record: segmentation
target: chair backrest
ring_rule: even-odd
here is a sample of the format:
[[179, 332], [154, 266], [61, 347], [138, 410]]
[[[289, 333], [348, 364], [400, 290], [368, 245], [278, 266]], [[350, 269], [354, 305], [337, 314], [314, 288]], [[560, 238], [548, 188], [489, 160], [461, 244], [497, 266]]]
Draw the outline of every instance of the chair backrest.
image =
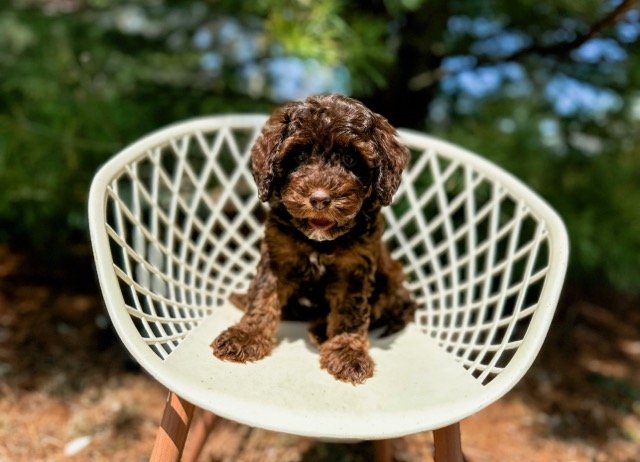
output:
[[[555, 213], [534, 193], [513, 176], [475, 154], [448, 143], [414, 132], [400, 131], [402, 140], [412, 150], [412, 163], [391, 207], [384, 211], [387, 222], [385, 238], [395, 257], [403, 261], [411, 290], [420, 307], [416, 314], [416, 322], [448, 352], [454, 355], [471, 374], [485, 384], [497, 377], [511, 361], [531, 331], [529, 347], [539, 348], [548, 328], [565, 274], [568, 254], [568, 243], [564, 226]], [[535, 318], [537, 328], [529, 329]]]
[[[228, 301], [230, 294], [246, 290], [260, 254], [257, 249], [266, 209], [259, 201], [248, 165], [250, 148], [266, 119], [262, 114], [201, 118], [162, 129], [129, 146], [104, 166], [93, 181], [90, 202], [90, 223], [98, 270], [112, 320], [123, 329], [136, 328], [139, 340], [123, 339], [129, 346], [141, 340], [160, 358], [166, 358], [198, 323]], [[516, 375], [524, 373], [541, 345], [558, 298], [567, 264], [567, 238], [561, 220], [543, 201], [512, 176], [474, 154], [422, 134], [400, 130], [400, 138], [412, 151], [412, 161], [392, 206], [383, 210], [388, 224], [384, 237], [394, 256], [404, 263], [408, 286], [419, 305], [415, 322], [484, 384], [491, 382], [516, 358], [524, 345], [529, 351]]]

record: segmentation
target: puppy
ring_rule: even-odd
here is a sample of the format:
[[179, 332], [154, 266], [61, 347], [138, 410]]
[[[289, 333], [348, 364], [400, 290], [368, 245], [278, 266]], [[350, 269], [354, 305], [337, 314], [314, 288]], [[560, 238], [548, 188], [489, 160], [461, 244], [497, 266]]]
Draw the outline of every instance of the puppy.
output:
[[274, 346], [279, 319], [310, 320], [309, 337], [319, 348], [321, 366], [339, 380], [356, 384], [361, 383], [373, 375], [374, 363], [368, 352], [368, 329], [384, 327], [383, 335], [394, 333], [412, 319], [416, 308], [403, 284], [403, 272], [400, 264], [393, 260], [381, 240], [384, 224], [380, 208], [390, 204], [409, 158], [408, 151], [396, 138], [396, 131], [385, 119], [354, 99], [337, 95], [321, 95], [285, 105], [270, 117], [252, 149], [251, 162], [260, 200], [269, 202], [270, 208], [266, 221], [264, 238], [261, 244], [261, 259], [247, 295], [235, 301], [243, 306], [245, 313], [239, 323], [222, 332], [211, 344], [215, 357], [238, 362], [256, 361], [268, 355]]

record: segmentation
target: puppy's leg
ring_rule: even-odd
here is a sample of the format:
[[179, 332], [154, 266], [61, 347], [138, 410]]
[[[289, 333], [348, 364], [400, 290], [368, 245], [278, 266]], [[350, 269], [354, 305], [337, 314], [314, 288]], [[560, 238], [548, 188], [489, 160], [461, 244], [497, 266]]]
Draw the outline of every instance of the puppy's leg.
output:
[[376, 299], [372, 309], [376, 316], [372, 316], [372, 329], [383, 327], [384, 329], [380, 335], [381, 338], [391, 335], [403, 329], [409, 322], [413, 321], [417, 306], [406, 289], [400, 285], [387, 294], [383, 295]]
[[375, 280], [375, 287], [370, 302], [372, 306], [372, 321], [371, 328], [385, 327], [380, 337], [387, 336], [399, 331], [407, 324], [413, 320], [417, 305], [412, 299], [410, 294], [403, 284], [404, 280], [404, 274], [403, 269], [399, 262], [393, 260], [387, 248], [383, 245]]
[[367, 334], [371, 309], [368, 300], [368, 294], [370, 290], [370, 284], [367, 277], [361, 278], [353, 275], [343, 283], [338, 282], [327, 291], [330, 308], [327, 326], [328, 339], [320, 347], [320, 365], [339, 380], [356, 384], [362, 383], [373, 375], [374, 363], [368, 352], [369, 343]]
[[251, 284], [247, 299], [246, 312], [238, 323], [222, 332], [212, 343], [213, 354], [220, 359], [238, 362], [256, 361], [270, 354], [275, 343], [275, 335], [279, 322], [281, 306], [278, 295], [277, 280], [270, 267], [267, 255], [263, 254], [263, 258], [258, 266], [257, 274]]
[[241, 293], [235, 292], [230, 295], [228, 299], [235, 307], [244, 312], [248, 311], [247, 310], [248, 302], [248, 293]]
[[317, 319], [309, 323], [308, 332], [309, 339], [311, 343], [318, 347], [324, 343], [327, 339], [327, 322], [326, 318], [320, 318], [322, 319]]

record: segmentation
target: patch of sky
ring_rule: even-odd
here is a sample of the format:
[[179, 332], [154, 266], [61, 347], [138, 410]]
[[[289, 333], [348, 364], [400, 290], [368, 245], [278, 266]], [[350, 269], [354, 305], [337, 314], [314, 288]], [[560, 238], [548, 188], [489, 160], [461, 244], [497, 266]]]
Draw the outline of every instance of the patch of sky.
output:
[[595, 38], [588, 41], [571, 53], [571, 57], [576, 61], [594, 64], [601, 62], [618, 62], [626, 60], [628, 56], [626, 51], [614, 39], [608, 38]]
[[116, 15], [116, 23], [118, 27], [123, 33], [134, 34], [142, 33], [144, 30], [148, 22], [145, 12], [139, 6], [130, 5], [120, 9]]
[[258, 97], [264, 94], [266, 85], [266, 76], [263, 67], [254, 62], [248, 62], [243, 65], [240, 71], [240, 75], [243, 86], [243, 90], [252, 97]]
[[512, 31], [504, 31], [497, 35], [480, 40], [472, 44], [471, 49], [472, 53], [480, 55], [484, 55], [494, 57], [508, 56], [518, 51], [531, 43], [530, 37], [520, 32]]
[[469, 115], [473, 114], [477, 112], [477, 100], [465, 95], [464, 95], [456, 100], [455, 105], [455, 109], [458, 113], [462, 114]]
[[350, 94], [350, 75], [348, 69], [342, 65], [330, 66], [314, 60], [288, 56], [276, 57], [267, 60], [266, 68], [270, 83], [270, 97], [277, 102], [302, 99], [313, 94], [331, 92], [346, 94]]
[[220, 24], [217, 30], [217, 39], [223, 44], [231, 42], [237, 39], [245, 34], [245, 32], [241, 26], [238, 21], [232, 18], [225, 18]]
[[497, 120], [497, 128], [502, 132], [507, 134], [511, 134], [515, 132], [517, 125], [515, 121], [511, 118], [505, 117], [503, 117]]
[[491, 67], [483, 67], [473, 71], [463, 71], [458, 76], [458, 81], [461, 88], [469, 95], [478, 98], [483, 97], [490, 93], [494, 92], [500, 87], [502, 80], [500, 73], [495, 69]]
[[550, 80], [545, 89], [544, 95], [547, 100], [553, 107], [557, 114], [564, 116], [573, 116], [581, 114], [597, 118], [604, 115], [610, 111], [618, 109], [622, 106], [622, 99], [617, 93], [610, 89], [597, 87], [561, 74], [558, 74]]
[[470, 34], [478, 38], [485, 38], [496, 34], [503, 29], [503, 25], [500, 21], [483, 17], [472, 17], [460, 15], [455, 15], [450, 17], [447, 24], [449, 31], [458, 34]]
[[255, 59], [258, 54], [262, 51], [258, 41], [259, 32], [251, 28], [244, 27], [236, 20], [232, 18], [225, 18], [211, 26], [211, 31], [210, 35], [205, 32], [196, 32], [194, 39], [194, 45], [201, 49], [213, 46], [228, 60], [233, 63], [244, 63]]
[[556, 119], [547, 117], [542, 119], [538, 124], [538, 130], [543, 144], [549, 147], [553, 147], [557, 148], [563, 145], [563, 141], [560, 124]]
[[568, 141], [569, 145], [583, 154], [587, 156], [594, 156], [602, 153], [605, 146], [603, 140], [599, 137], [595, 135], [582, 132], [574, 131], [569, 134]]
[[640, 92], [635, 92], [635, 94], [631, 96], [631, 98], [629, 108], [629, 113], [632, 119], [637, 120], [635, 121], [640, 121]]
[[624, 15], [623, 19], [616, 24], [615, 29], [617, 37], [622, 43], [631, 43], [637, 41], [640, 35], [640, 10], [636, 9], [631, 9]]
[[213, 34], [209, 27], [203, 26], [196, 30], [193, 36], [193, 43], [196, 48], [200, 50], [204, 50], [209, 48], [213, 43]]
[[506, 83], [517, 84], [526, 83], [526, 75], [521, 65], [514, 63], [503, 63], [491, 66], [484, 66], [477, 68], [471, 67], [475, 62], [473, 58], [469, 59], [466, 57], [454, 57], [445, 59], [443, 66], [452, 73], [441, 80], [441, 88], [443, 92], [449, 94], [460, 93], [475, 98], [482, 98], [497, 91]]
[[119, 31], [125, 34], [133, 35], [156, 36], [162, 29], [159, 24], [152, 21], [148, 16], [145, 10], [140, 6], [131, 4], [133, 5], [125, 5], [115, 10], [114, 19], [115, 25]]
[[256, 42], [255, 37], [251, 35], [245, 35], [240, 39], [233, 42], [230, 46], [230, 53], [234, 61], [242, 63], [254, 59], [257, 53], [258, 49]]
[[542, 32], [542, 44], [551, 45], [563, 42], [569, 42], [576, 39], [575, 26], [570, 26], [565, 23], [565, 27], [558, 29]]
[[215, 76], [219, 74], [223, 64], [223, 58], [218, 53], [210, 51], [203, 54], [200, 59], [200, 67], [206, 72], [211, 75]]
[[441, 65], [442, 68], [451, 73], [460, 71], [472, 68], [476, 63], [476, 58], [472, 56], [466, 55], [456, 55], [443, 58]]
[[433, 101], [429, 108], [429, 118], [436, 123], [442, 123], [446, 122], [449, 118], [450, 109], [450, 105], [449, 101], [445, 98], [441, 97], [436, 97]]

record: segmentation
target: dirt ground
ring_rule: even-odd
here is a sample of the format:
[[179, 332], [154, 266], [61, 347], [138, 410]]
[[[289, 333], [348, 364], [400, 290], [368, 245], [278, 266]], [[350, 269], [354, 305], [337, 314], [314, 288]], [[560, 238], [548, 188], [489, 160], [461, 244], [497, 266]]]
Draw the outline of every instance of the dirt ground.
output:
[[[147, 461], [167, 391], [139, 370], [116, 340], [103, 310], [87, 255], [63, 269], [53, 270], [0, 247], [0, 461]], [[508, 461], [640, 461], [640, 299], [605, 293], [583, 294], [567, 289], [542, 352], [524, 380], [503, 399], [462, 423], [463, 448], [469, 462]], [[203, 452], [202, 461], [361, 462], [372, 460], [372, 443], [333, 444], [250, 428], [219, 418]], [[394, 461], [432, 461], [432, 434], [422, 433], [393, 441]]]

